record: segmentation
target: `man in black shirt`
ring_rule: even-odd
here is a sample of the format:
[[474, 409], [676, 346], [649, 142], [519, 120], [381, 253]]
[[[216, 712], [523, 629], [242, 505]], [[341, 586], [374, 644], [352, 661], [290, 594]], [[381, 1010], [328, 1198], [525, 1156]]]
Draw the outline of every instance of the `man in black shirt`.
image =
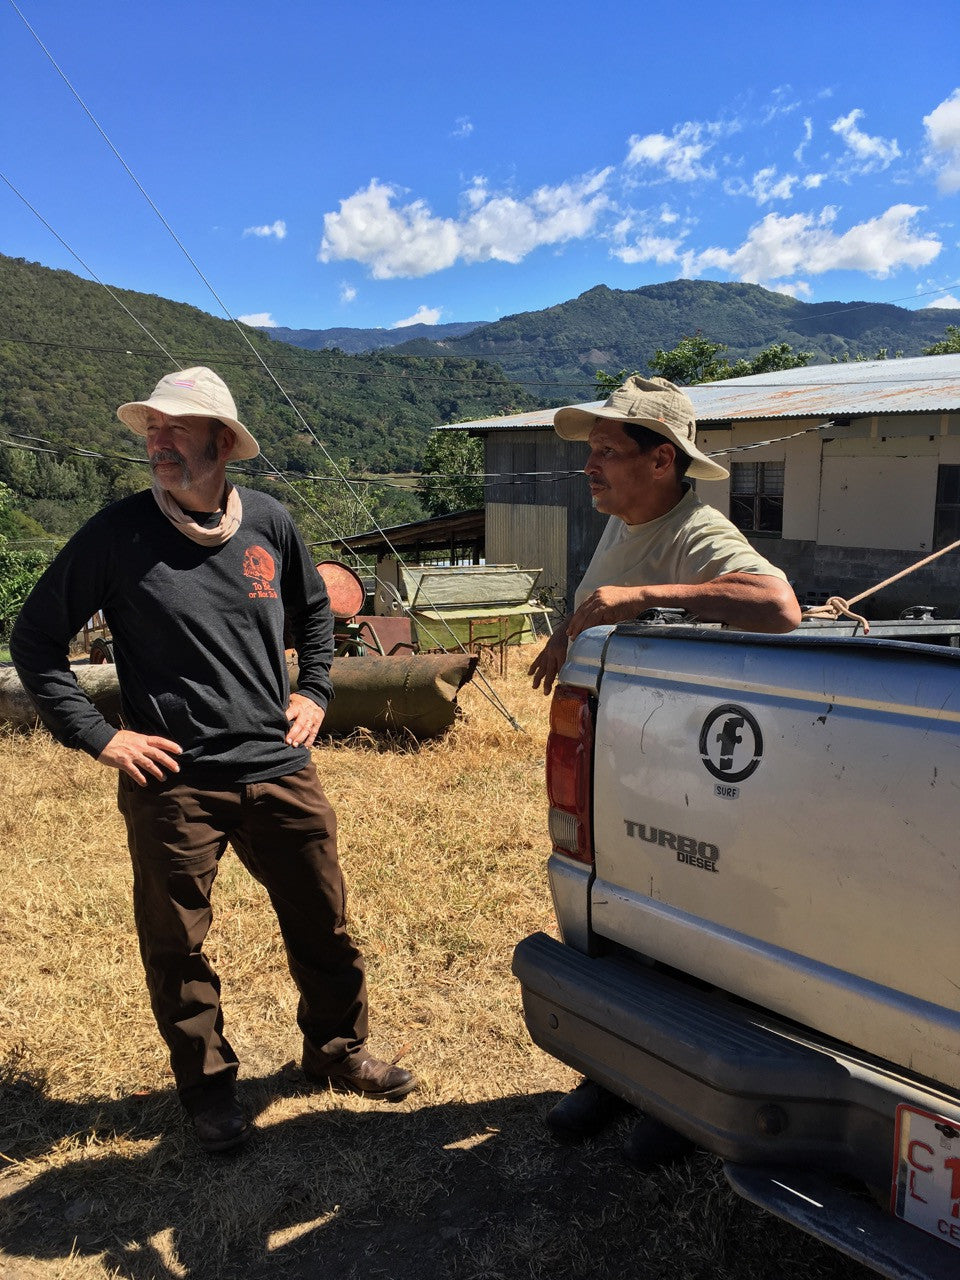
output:
[[[70, 540], [35, 587], [14, 628], [10, 653], [43, 721], [58, 740], [119, 771], [118, 805], [125, 818], [133, 865], [135, 917], [152, 1007], [170, 1056], [179, 1094], [204, 1148], [221, 1152], [241, 1145], [252, 1132], [236, 1095], [237, 1059], [223, 1033], [219, 980], [201, 949], [212, 919], [210, 896], [220, 858], [228, 843], [270, 894], [300, 997], [297, 1020], [304, 1036], [303, 1069], [310, 1080], [385, 1100], [399, 1100], [417, 1087], [413, 1075], [366, 1052], [367, 1008], [363, 960], [346, 931], [343, 881], [336, 853], [335, 816], [322, 791], [309, 755], [331, 695], [333, 624], [324, 586], [289, 515], [279, 503], [257, 491], [235, 487], [225, 479], [227, 461], [255, 457], [260, 447], [238, 419], [230, 390], [211, 369], [194, 368], [164, 376], [148, 400], [121, 405], [117, 416], [146, 441], [154, 487], [103, 509]], [[125, 728], [112, 727], [82, 694], [68, 666], [68, 641], [101, 608], [113, 636]], [[299, 658], [299, 692], [290, 694], [283, 642], [285, 619], [292, 630]]]

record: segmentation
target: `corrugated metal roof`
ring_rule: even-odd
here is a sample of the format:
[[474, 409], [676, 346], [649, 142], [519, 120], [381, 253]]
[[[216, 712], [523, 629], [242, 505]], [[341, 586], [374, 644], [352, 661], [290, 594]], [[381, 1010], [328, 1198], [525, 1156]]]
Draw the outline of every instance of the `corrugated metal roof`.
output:
[[371, 530], [331, 540], [331, 545], [335, 544], [353, 550], [372, 550], [385, 545], [389, 542], [398, 547], [421, 546], [425, 548], [449, 546], [452, 540], [467, 541], [483, 537], [485, 526], [485, 514], [483, 509], [457, 512], [383, 529]]
[[[951, 355], [817, 365], [685, 388], [694, 404], [698, 423], [705, 426], [721, 422], [761, 419], [824, 417], [855, 417], [879, 415], [954, 412], [960, 411], [960, 354]], [[444, 428], [484, 431], [552, 428], [554, 409], [458, 424]], [[578, 406], [589, 410], [603, 404], [600, 400]]]
[[511, 429], [516, 430], [546, 428], [552, 428], [555, 409], [539, 409], [531, 412], [440, 426], [436, 430], [475, 430], [479, 431]]
[[960, 355], [939, 356], [812, 366], [708, 384], [688, 389], [700, 424], [730, 420], [812, 417], [844, 417], [960, 411]]

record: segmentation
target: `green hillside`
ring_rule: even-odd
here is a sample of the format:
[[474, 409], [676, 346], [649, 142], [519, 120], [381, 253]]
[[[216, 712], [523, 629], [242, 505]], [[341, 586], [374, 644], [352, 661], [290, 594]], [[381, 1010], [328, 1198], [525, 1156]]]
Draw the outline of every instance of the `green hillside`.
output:
[[421, 338], [437, 341], [465, 335], [486, 322], [474, 321], [430, 325], [419, 323], [391, 329], [379, 328], [364, 328], [294, 329], [276, 326], [260, 330], [276, 340], [310, 350], [338, 350], [352, 354], [363, 353], [397, 346]]
[[810, 304], [749, 284], [680, 280], [629, 291], [616, 290], [600, 285], [571, 300], [544, 310], [513, 315], [439, 344], [418, 339], [395, 350], [423, 356], [440, 353], [492, 360], [533, 392], [541, 384], [541, 403], [552, 404], [590, 397], [595, 370], [646, 370], [649, 357], [658, 349], [671, 349], [684, 336], [700, 331], [706, 339], [727, 345], [727, 359], [748, 358], [775, 342], [814, 352], [814, 362], [874, 356], [879, 349], [915, 356], [942, 337], [946, 326], [957, 318], [956, 310], [937, 309], [909, 310], [895, 305], [833, 302]]
[[[100, 453], [142, 455], [142, 443], [116, 420], [117, 404], [146, 396], [159, 378], [175, 365], [208, 364], [225, 378], [235, 395], [241, 418], [259, 439], [266, 459], [276, 467], [301, 474], [328, 471], [324, 458], [233, 325], [187, 305], [120, 289], [112, 291], [169, 354], [164, 354], [104, 288], [75, 275], [0, 255], [0, 440], [13, 443], [0, 445], [0, 480], [13, 490], [16, 509], [51, 533], [66, 534], [106, 501], [147, 482], [146, 471], [128, 464], [17, 449], [29, 436], [39, 448], [79, 447]], [[276, 341], [254, 329], [244, 330], [328, 451], [357, 471], [387, 472], [416, 470], [433, 426], [534, 406], [494, 367], [478, 359], [377, 353], [360, 356], [302, 350]]]

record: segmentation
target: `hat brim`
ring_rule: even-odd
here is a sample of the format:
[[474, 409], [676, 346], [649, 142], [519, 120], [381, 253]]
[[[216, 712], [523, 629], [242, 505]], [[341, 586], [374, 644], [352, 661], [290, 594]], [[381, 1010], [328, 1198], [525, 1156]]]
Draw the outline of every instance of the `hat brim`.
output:
[[587, 441], [598, 418], [616, 421], [629, 425], [644, 426], [662, 436], [691, 459], [686, 474], [693, 479], [712, 480], [727, 479], [730, 472], [693, 446], [681, 443], [664, 423], [657, 419], [638, 417], [626, 417], [619, 410], [606, 408], [601, 402], [596, 409], [571, 406], [558, 409], [554, 416], [554, 430], [562, 439]]
[[147, 401], [125, 403], [117, 409], [117, 417], [135, 434], [146, 437], [149, 418], [147, 410], [156, 410], [173, 417], [199, 417], [212, 418], [223, 423], [232, 429], [235, 435], [234, 447], [227, 457], [227, 461], [251, 459], [259, 455], [260, 449], [256, 439], [238, 420], [223, 415], [207, 414], [185, 414], [183, 400], [173, 397], [156, 396]]

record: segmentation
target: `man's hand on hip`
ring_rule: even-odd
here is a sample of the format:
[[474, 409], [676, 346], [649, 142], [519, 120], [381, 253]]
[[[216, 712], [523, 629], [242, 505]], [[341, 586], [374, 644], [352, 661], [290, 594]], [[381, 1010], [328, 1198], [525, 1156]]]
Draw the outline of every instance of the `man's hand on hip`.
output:
[[178, 774], [179, 768], [176, 758], [183, 751], [177, 743], [156, 735], [146, 735], [127, 730], [119, 730], [97, 758], [98, 762], [106, 766], [115, 768], [125, 773], [141, 786], [145, 786], [148, 780], [147, 775], [163, 780], [166, 771]]
[[299, 693], [292, 693], [286, 712], [287, 717], [290, 722], [290, 728], [285, 738], [286, 743], [293, 746], [312, 747], [325, 716], [325, 709]]

